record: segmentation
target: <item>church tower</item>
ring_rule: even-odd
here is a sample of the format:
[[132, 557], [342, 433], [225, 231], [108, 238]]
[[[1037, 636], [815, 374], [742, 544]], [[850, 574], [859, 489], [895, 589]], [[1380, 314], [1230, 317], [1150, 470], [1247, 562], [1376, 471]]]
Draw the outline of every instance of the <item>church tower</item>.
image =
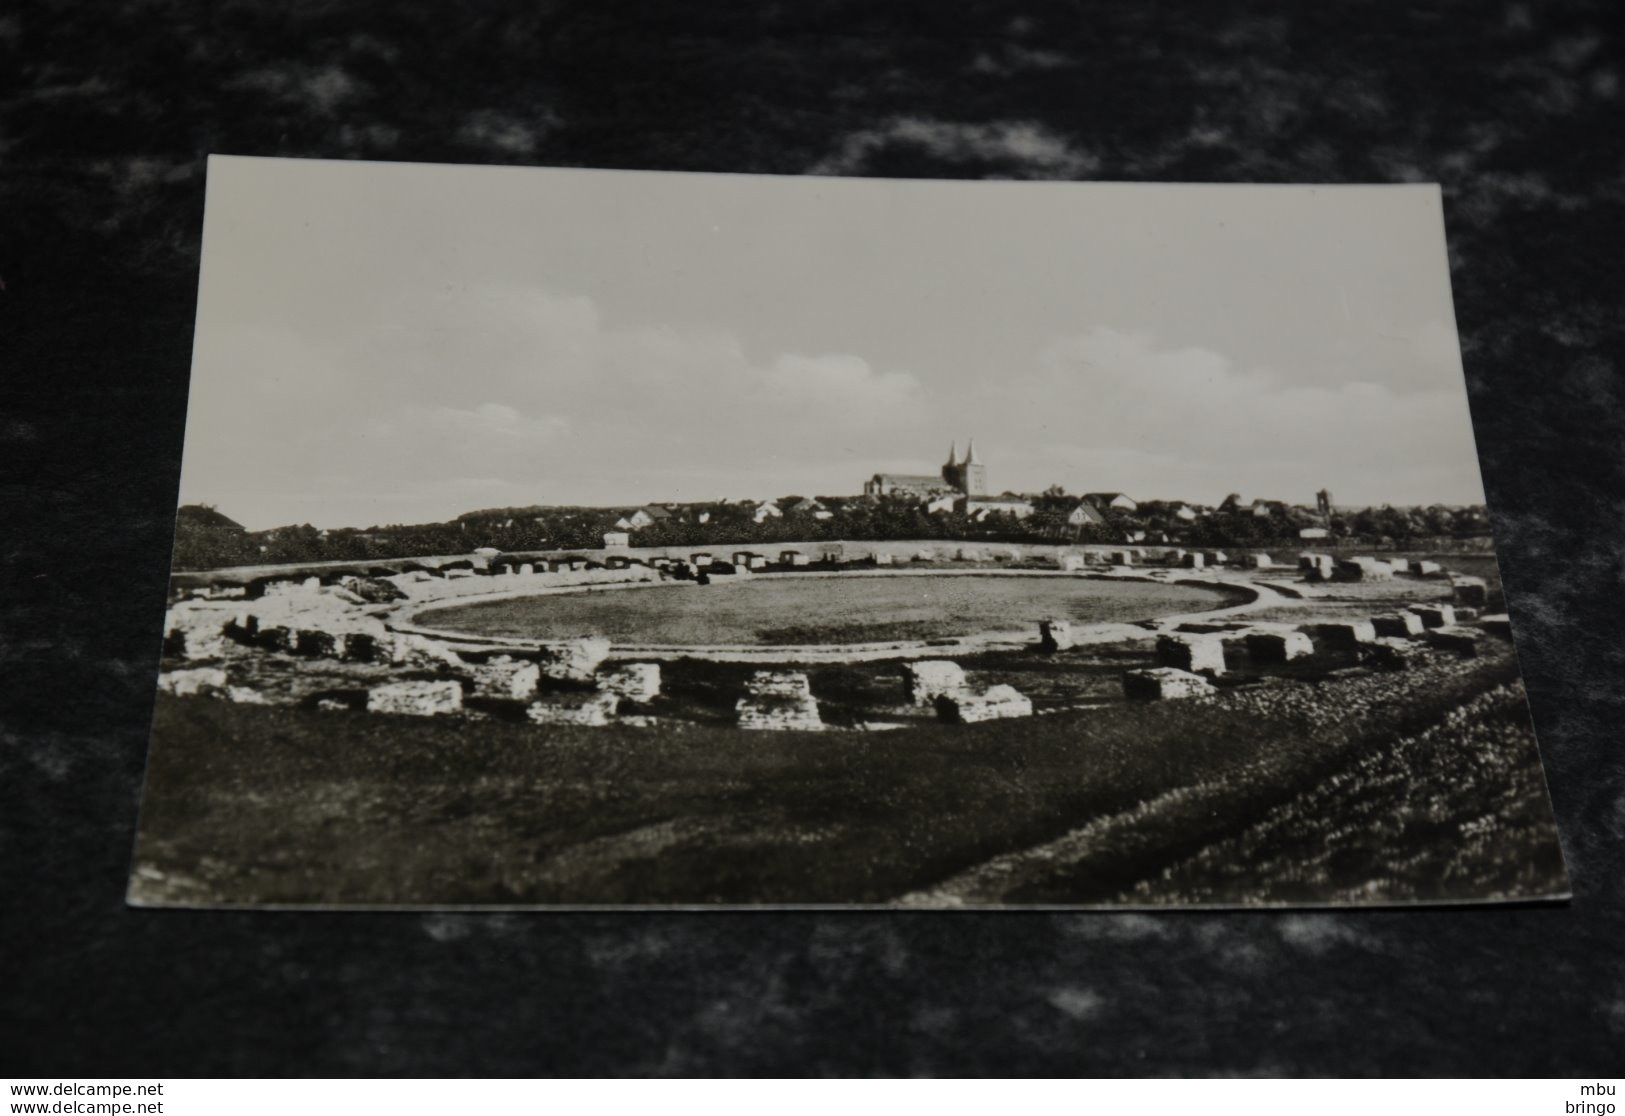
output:
[[944, 482], [960, 492], [970, 496], [986, 496], [986, 471], [975, 451], [973, 439], [968, 444], [964, 461], [958, 459], [957, 442], [952, 443], [948, 460], [941, 469]]
[[960, 489], [970, 496], [983, 496], [987, 494], [985, 466], [978, 460], [973, 439], [968, 442], [966, 457], [959, 470], [961, 482]]

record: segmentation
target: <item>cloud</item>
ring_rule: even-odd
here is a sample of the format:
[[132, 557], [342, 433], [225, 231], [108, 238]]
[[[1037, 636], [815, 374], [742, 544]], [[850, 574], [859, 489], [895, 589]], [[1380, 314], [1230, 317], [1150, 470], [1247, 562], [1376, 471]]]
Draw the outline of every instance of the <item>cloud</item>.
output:
[[1008, 176], [1038, 179], [1070, 179], [1086, 177], [1099, 169], [1100, 159], [1079, 149], [1041, 124], [1029, 121], [1001, 121], [983, 124], [952, 122], [908, 116], [894, 118], [879, 127], [855, 131], [844, 138], [837, 150], [808, 169], [810, 174], [839, 175], [859, 174], [873, 167], [880, 155], [899, 150], [918, 152], [942, 162], [959, 166], [985, 164]]
[[[1066, 416], [1062, 439], [1036, 441], [1022, 451], [1035, 461], [1048, 461], [1053, 472], [1090, 475], [1095, 486], [1204, 499], [1242, 488], [1257, 496], [1302, 499], [1328, 476], [1339, 477], [1349, 500], [1391, 501], [1481, 498], [1475, 450], [1463, 390], [1396, 391], [1388, 386], [1354, 379], [1322, 385], [1294, 382], [1265, 368], [1240, 368], [1219, 352], [1198, 346], [1166, 347], [1148, 335], [1100, 328], [1052, 342], [1040, 353], [1040, 392], [1057, 414]], [[1443, 346], [1436, 331], [1424, 330], [1416, 346], [1437, 356]]]
[[486, 452], [545, 441], [569, 430], [568, 420], [555, 416], [531, 417], [506, 404], [486, 403], [473, 408], [407, 406], [390, 417], [375, 420], [369, 425], [373, 437], [411, 444], [416, 453], [428, 442], [448, 442]]
[[828, 354], [815, 356], [780, 354], [761, 374], [763, 386], [787, 405], [845, 412], [860, 420], [873, 419], [895, 422], [894, 410], [906, 405], [916, 398], [921, 385], [914, 375], [901, 372], [877, 372], [864, 358], [850, 354]]
[[331, 525], [442, 518], [478, 507], [483, 494], [518, 503], [634, 503], [657, 498], [772, 495], [824, 479], [826, 492], [847, 491], [862, 478], [850, 455], [869, 461], [922, 422], [924, 390], [916, 376], [851, 353], [749, 353], [741, 337], [723, 330], [609, 322], [592, 299], [526, 287], [454, 285], [397, 297], [369, 313], [337, 317], [334, 337], [254, 325], [208, 325], [200, 329], [182, 498], [219, 504], [253, 527], [308, 520], [313, 492]]

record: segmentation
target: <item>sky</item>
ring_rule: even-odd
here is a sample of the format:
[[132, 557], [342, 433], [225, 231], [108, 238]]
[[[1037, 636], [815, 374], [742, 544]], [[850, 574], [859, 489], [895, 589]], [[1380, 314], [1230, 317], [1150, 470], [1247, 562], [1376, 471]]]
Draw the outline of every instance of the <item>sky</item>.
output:
[[1483, 498], [1454, 323], [1439, 195], [1434, 186], [1215, 186], [785, 177], [232, 158], [211, 157], [181, 502], [210, 504], [251, 529], [303, 522], [326, 528], [437, 521], [479, 508], [541, 504], [607, 505], [856, 493], [874, 472], [936, 472], [953, 440], [974, 439], [992, 491], [1106, 491], [1216, 503], [1229, 493], [1309, 504], [1322, 486], [1341, 504], [1481, 503]]

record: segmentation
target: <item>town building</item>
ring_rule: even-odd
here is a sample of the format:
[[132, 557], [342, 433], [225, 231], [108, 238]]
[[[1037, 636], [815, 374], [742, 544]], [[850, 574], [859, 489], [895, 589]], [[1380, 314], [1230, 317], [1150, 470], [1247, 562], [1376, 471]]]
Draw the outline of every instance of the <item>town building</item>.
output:
[[1112, 509], [1128, 512], [1137, 511], [1138, 503], [1127, 495], [1119, 492], [1098, 492], [1085, 494], [1083, 498], [1086, 502], [1102, 510]]
[[968, 443], [965, 456], [962, 460], [958, 457], [957, 442], [951, 444], [950, 453], [938, 476], [911, 474], [876, 474], [864, 484], [864, 495], [869, 496], [904, 495], [927, 498], [946, 493], [958, 493], [964, 496], [978, 497], [987, 495], [986, 466], [978, 459], [973, 440]]

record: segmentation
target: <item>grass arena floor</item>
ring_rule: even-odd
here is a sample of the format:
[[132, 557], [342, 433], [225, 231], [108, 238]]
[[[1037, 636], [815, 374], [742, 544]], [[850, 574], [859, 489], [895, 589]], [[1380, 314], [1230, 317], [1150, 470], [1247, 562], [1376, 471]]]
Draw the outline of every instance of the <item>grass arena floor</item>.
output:
[[720, 578], [706, 587], [687, 581], [634, 590], [600, 590], [465, 603], [418, 612], [416, 622], [426, 627], [478, 635], [551, 640], [595, 633], [615, 641], [654, 644], [832, 644], [887, 640], [930, 640], [1030, 627], [1038, 619], [1057, 615], [1082, 623], [1149, 620], [1164, 615], [1222, 607], [1242, 598], [1216, 589], [1145, 582], [1053, 577], [941, 576], [845, 576], [744, 579]]

